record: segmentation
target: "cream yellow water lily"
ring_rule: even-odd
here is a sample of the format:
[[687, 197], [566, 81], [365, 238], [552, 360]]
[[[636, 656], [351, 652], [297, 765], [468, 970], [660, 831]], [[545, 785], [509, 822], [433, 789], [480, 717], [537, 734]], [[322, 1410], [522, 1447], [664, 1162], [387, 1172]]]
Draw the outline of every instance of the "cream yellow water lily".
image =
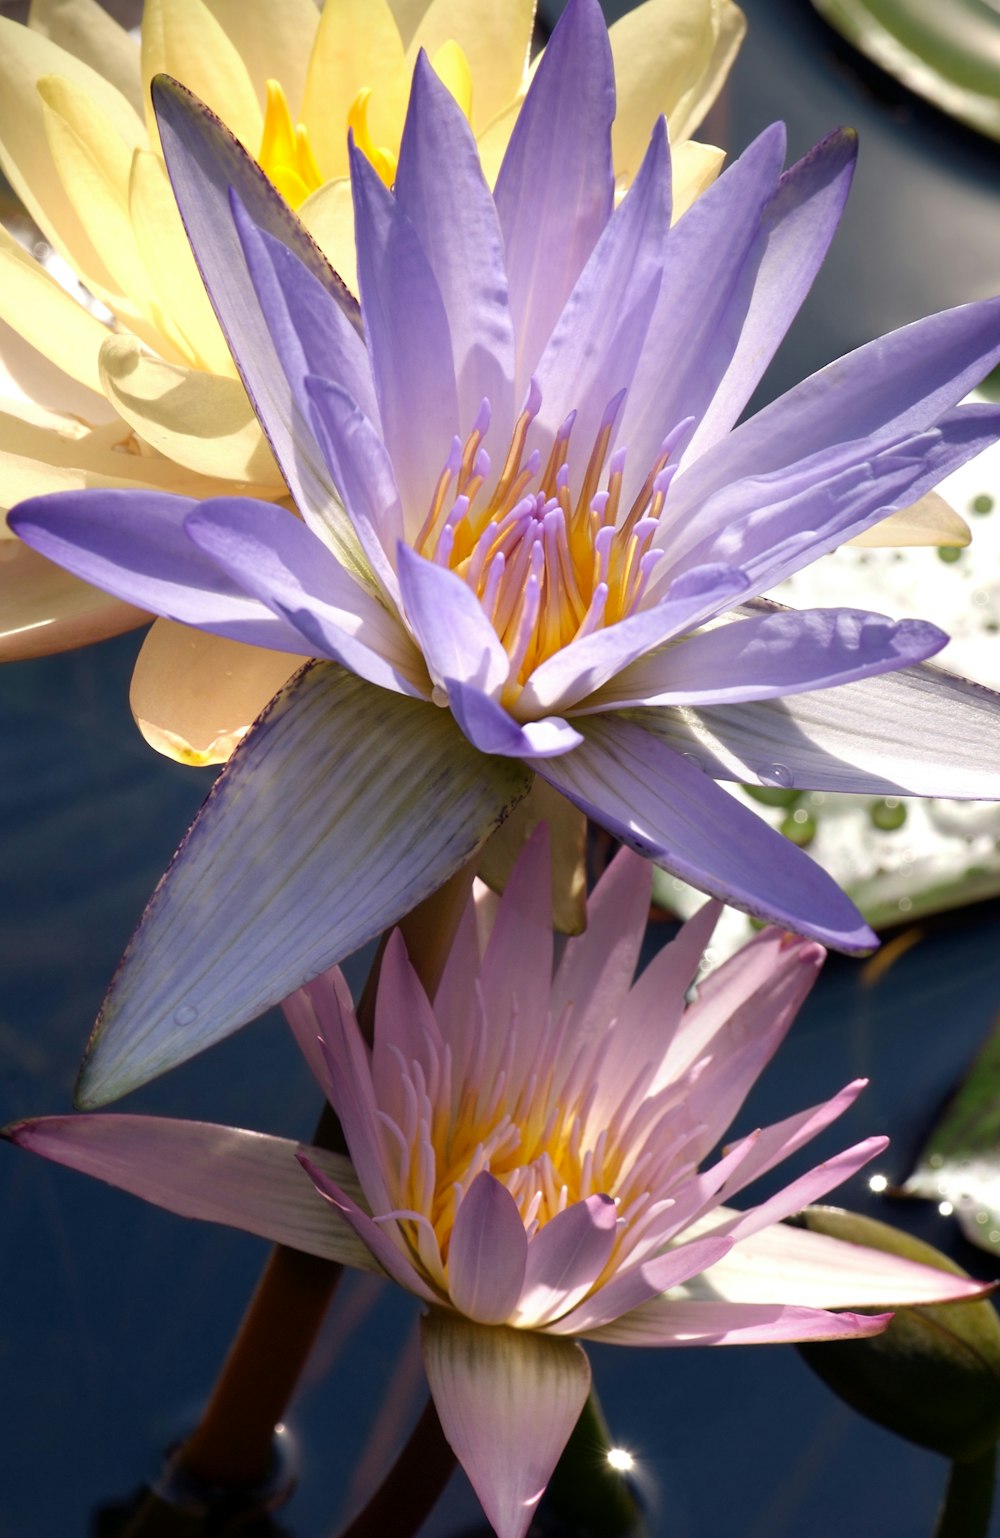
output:
[[[88, 310], [10, 234], [0, 229], [0, 377], [0, 503], [5, 509], [31, 493], [88, 486], [145, 487], [204, 496], [223, 491], [280, 499], [285, 486], [240, 383], [194, 264], [167, 180], [149, 100], [149, 81], [161, 70], [183, 81], [218, 113], [286, 195], [349, 286], [355, 285], [353, 223], [347, 176], [347, 128], [388, 183], [393, 179], [413, 63], [422, 47], [474, 126], [485, 164], [496, 171], [527, 84], [535, 0], [329, 0], [322, 13], [311, 0], [147, 0], [138, 43], [93, 0], [33, 0], [28, 25], [0, 19], [0, 161], [11, 185], [55, 252], [100, 304]], [[616, 173], [623, 188], [637, 167], [652, 118], [666, 112], [675, 148], [675, 206], [688, 204], [719, 170], [722, 152], [687, 141], [724, 80], [745, 26], [733, 0], [649, 0], [611, 30], [621, 93], [615, 135]], [[282, 662], [157, 628], [135, 685], [134, 706], [155, 744], [182, 757], [221, 760], [288, 672]], [[38, 655], [112, 634], [139, 622], [138, 611], [97, 593], [14, 544], [0, 551], [0, 657]]]

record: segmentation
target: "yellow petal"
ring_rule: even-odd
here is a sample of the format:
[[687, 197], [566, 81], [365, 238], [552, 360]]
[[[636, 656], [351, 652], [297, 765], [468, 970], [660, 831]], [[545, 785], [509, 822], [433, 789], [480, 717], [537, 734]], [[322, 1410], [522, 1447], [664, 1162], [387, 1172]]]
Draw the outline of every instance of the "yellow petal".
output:
[[[92, 431], [71, 420], [54, 418], [40, 421], [14, 411], [0, 411], [0, 508], [6, 510], [27, 497], [55, 491], [100, 487], [119, 489], [153, 489], [201, 499], [234, 493], [233, 482], [203, 476], [146, 448], [136, 438], [128, 424], [118, 418]], [[273, 488], [239, 487], [242, 495], [273, 495]], [[0, 537], [13, 537], [5, 526], [0, 523]]]
[[144, 441], [177, 463], [204, 475], [235, 482], [249, 482], [280, 495], [284, 485], [240, 380], [173, 365], [143, 354], [133, 338], [113, 335], [104, 343], [100, 359], [102, 384], [114, 407]]
[[347, 120], [349, 110], [362, 90], [373, 92], [367, 108], [369, 126], [374, 143], [397, 155], [409, 85], [401, 40], [387, 0], [325, 0], [308, 70], [301, 119], [307, 130], [319, 166], [325, 178], [347, 175]]
[[630, 183], [647, 147], [651, 125], [661, 112], [667, 116], [672, 144], [678, 145], [694, 131], [721, 87], [745, 31], [743, 14], [728, 0], [647, 0], [609, 28], [616, 75], [618, 110], [613, 129], [613, 152], [616, 175]]
[[471, 67], [463, 49], [452, 39], [447, 39], [430, 57], [431, 66], [461, 109], [467, 120], [471, 123], [473, 106], [473, 83]]
[[725, 159], [725, 151], [693, 140], [686, 140], [671, 154], [673, 190], [672, 220], [674, 223], [716, 179], [721, 172]]
[[0, 162], [15, 192], [53, 246], [96, 292], [115, 287], [111, 274], [83, 226], [53, 164], [43, 121], [43, 105], [35, 84], [43, 76], [57, 74], [83, 89], [122, 139], [129, 145], [142, 141], [142, 123], [122, 95], [90, 67], [29, 28], [0, 17]]
[[162, 313], [177, 318], [187, 353], [196, 365], [210, 372], [236, 377], [235, 365], [207, 295], [184, 230], [163, 161], [152, 151], [137, 150], [133, 156], [129, 185], [129, 213], [133, 232], [147, 271], [159, 297]]
[[328, 182], [304, 202], [298, 210], [298, 216], [353, 295], [358, 294], [353, 211], [350, 183], [347, 178], [339, 178]]
[[0, 541], [0, 661], [6, 662], [48, 655], [91, 643], [136, 627], [147, 621], [150, 616], [77, 579], [15, 539]]
[[272, 77], [282, 85], [294, 119], [300, 117], [309, 60], [319, 22], [319, 12], [312, 0], [206, 0], [207, 7], [226, 34], [244, 64], [262, 110], [266, 102], [266, 81]]
[[107, 328], [68, 294], [48, 272], [0, 226], [0, 317], [16, 330], [27, 342], [74, 379], [95, 392], [101, 389], [98, 361], [100, 347], [108, 334]]
[[442, 46], [452, 41], [458, 45], [468, 62], [472, 81], [472, 124], [477, 131], [490, 123], [514, 99], [523, 94], [534, 18], [535, 0], [506, 0], [498, 5], [495, 0], [432, 0], [423, 17], [407, 50], [407, 66], [411, 73], [419, 48], [424, 47], [432, 61]]
[[142, 305], [151, 284], [133, 237], [128, 212], [128, 183], [133, 145], [124, 141], [83, 90], [61, 76], [43, 76], [36, 84], [43, 106], [43, 119], [53, 163], [87, 233], [114, 279], [114, 293], [127, 295]]
[[303, 659], [207, 634], [160, 618], [149, 631], [136, 662], [130, 693], [130, 703], [135, 720], [146, 741], [158, 751], [187, 765], [223, 764], [272, 697], [302, 664]]
[[556, 929], [562, 934], [580, 934], [586, 926], [586, 880], [585, 857], [586, 817], [559, 793], [537, 776], [529, 792], [484, 846], [479, 855], [478, 874], [496, 893], [501, 893], [525, 842], [541, 821], [547, 822], [550, 836], [552, 874], [553, 921]]
[[263, 123], [262, 111], [244, 61], [203, 0], [146, 0], [142, 22], [141, 53], [143, 83], [149, 141], [156, 148], [159, 142], [149, 91], [152, 78], [161, 71], [177, 78], [217, 113], [253, 156], [258, 152]]
[[936, 492], [931, 492], [910, 506], [893, 513], [879, 523], [848, 541], [849, 545], [873, 548], [923, 546], [950, 547], [964, 547], [971, 543], [972, 536], [969, 527], [963, 518]]
[[94, 69], [112, 84], [132, 106], [140, 118], [143, 112], [139, 44], [96, 0], [32, 0], [28, 23], [31, 28]]
[[489, 123], [485, 129], [477, 133], [477, 142], [483, 174], [491, 188], [494, 185], [521, 106], [521, 100], [517, 99], [511, 103]]

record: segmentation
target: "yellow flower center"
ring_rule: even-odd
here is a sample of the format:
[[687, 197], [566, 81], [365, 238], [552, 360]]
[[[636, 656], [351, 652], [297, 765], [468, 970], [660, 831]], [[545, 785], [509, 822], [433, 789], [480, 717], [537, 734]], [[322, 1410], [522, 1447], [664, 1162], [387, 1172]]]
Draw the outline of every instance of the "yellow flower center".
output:
[[599, 489], [614, 425], [624, 399], [623, 391], [610, 403], [599, 429], [585, 470], [574, 491], [568, 460], [574, 413], [557, 433], [544, 469], [537, 451], [525, 457], [527, 433], [541, 403], [535, 384], [516, 424], [504, 466], [490, 493], [479, 496], [490, 475], [490, 460], [482, 445], [490, 420], [486, 402], [464, 445], [457, 438], [438, 481], [429, 511], [415, 544], [418, 552], [460, 574], [477, 595], [512, 663], [503, 703], [512, 709], [531, 670], [575, 639], [615, 623], [636, 611], [660, 553], [652, 544], [672, 474], [666, 463], [677, 436], [665, 442], [643, 485], [623, 517], [621, 501], [626, 452], [621, 448], [610, 457], [605, 489]]
[[642, 1236], [653, 1188], [664, 1179], [656, 1167], [661, 1149], [650, 1149], [627, 1106], [607, 1125], [595, 1126], [594, 1106], [599, 1086], [591, 1079], [585, 1094], [569, 1087], [581, 1077], [577, 1068], [565, 1079], [540, 1046], [540, 1067], [517, 1084], [513, 1038], [508, 1038], [506, 1059], [483, 1072], [488, 1032], [482, 1019], [480, 1049], [459, 1083], [450, 1048], [427, 1042], [422, 1064], [397, 1058], [403, 1091], [397, 1116], [382, 1115], [388, 1186], [393, 1212], [416, 1265], [445, 1298], [448, 1294], [447, 1262], [457, 1209], [477, 1176], [485, 1170], [506, 1187], [514, 1199], [529, 1237], [570, 1205], [596, 1195], [612, 1197], [618, 1209], [618, 1233], [608, 1269]]
[[306, 128], [301, 124], [293, 125], [287, 99], [280, 84], [272, 79], [267, 81], [267, 101], [261, 146], [258, 158], [261, 167], [291, 207], [296, 209], [323, 184], [323, 179], [311, 148]]

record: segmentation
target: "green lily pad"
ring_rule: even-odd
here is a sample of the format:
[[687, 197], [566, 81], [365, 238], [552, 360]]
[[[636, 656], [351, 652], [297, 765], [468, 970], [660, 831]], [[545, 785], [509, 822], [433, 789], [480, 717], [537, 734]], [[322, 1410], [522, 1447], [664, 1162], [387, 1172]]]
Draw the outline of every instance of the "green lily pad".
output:
[[1000, 1255], [1000, 1022], [998, 1018], [976, 1060], [921, 1152], [915, 1168], [902, 1187], [903, 1193], [949, 1204], [955, 1210], [964, 1233], [974, 1244]]
[[839, 33], [870, 60], [938, 108], [992, 139], [1000, 139], [1000, 15], [983, 0], [844, 0], [812, 0], [816, 10]]

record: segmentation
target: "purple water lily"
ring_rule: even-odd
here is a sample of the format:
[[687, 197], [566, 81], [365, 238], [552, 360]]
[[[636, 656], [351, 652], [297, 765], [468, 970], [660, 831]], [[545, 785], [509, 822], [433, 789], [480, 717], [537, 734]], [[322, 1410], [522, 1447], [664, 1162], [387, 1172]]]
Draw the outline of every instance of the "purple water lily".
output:
[[571, 0], [537, 71], [492, 194], [483, 178], [467, 122], [424, 59], [417, 64], [394, 190], [352, 153], [360, 308], [334, 277], [254, 164], [183, 88], [161, 79], [155, 89], [164, 153], [193, 246], [223, 327], [302, 517], [248, 498], [205, 502], [136, 492], [68, 494], [26, 502], [11, 520], [23, 541], [142, 608], [224, 635], [326, 661], [293, 681], [234, 758], [145, 916], [106, 1006], [82, 1092], [90, 1104], [111, 1097], [221, 1036], [395, 920], [469, 855], [536, 774], [642, 854], [736, 906], [848, 951], [871, 948], [876, 938], [825, 872], [718, 787], [712, 777], [884, 794], [997, 795], [1000, 722], [993, 695], [918, 664], [946, 641], [935, 626], [851, 610], [784, 612], [759, 607], [760, 595], [784, 577], [917, 497], [1000, 434], [1000, 409], [954, 405], [1000, 357], [1000, 300], [966, 306], [907, 327], [832, 364], [741, 425], [734, 426], [810, 284], [838, 222], [853, 168], [854, 136], [836, 132], [784, 174], [782, 128], [769, 128], [671, 228], [668, 140], [661, 120], [629, 193], [616, 208], [609, 142], [615, 92], [605, 27], [596, 0]]
[[636, 1346], [684, 1347], [853, 1337], [879, 1333], [889, 1318], [839, 1310], [970, 1299], [985, 1289], [968, 1278], [784, 1224], [780, 1220], [821, 1198], [885, 1148], [885, 1138], [870, 1138], [816, 1165], [755, 1206], [736, 1211], [731, 1200], [823, 1131], [854, 1102], [865, 1081], [854, 1081], [826, 1102], [745, 1135], [712, 1157], [749, 1090], [779, 1046], [818, 974], [822, 947], [768, 929], [701, 982], [694, 1003], [685, 996], [719, 910], [709, 902], [633, 983], [650, 897], [651, 867], [624, 849], [590, 897], [588, 931], [569, 943], [554, 973], [547, 844], [540, 831], [526, 848], [499, 903], [484, 891], [468, 908], [433, 1002], [427, 998], [396, 932], [383, 957], [372, 1050], [362, 1041], [344, 979], [336, 970], [317, 979], [284, 1006], [301, 1048], [342, 1121], [351, 1159], [252, 1131], [129, 1115], [57, 1117], [18, 1124], [6, 1134], [23, 1147], [188, 1216], [228, 1223], [315, 1254], [385, 1274], [423, 1301], [422, 1350], [430, 1386], [444, 1429], [500, 1538], [521, 1538], [589, 1391], [590, 1368], [579, 1338]]

